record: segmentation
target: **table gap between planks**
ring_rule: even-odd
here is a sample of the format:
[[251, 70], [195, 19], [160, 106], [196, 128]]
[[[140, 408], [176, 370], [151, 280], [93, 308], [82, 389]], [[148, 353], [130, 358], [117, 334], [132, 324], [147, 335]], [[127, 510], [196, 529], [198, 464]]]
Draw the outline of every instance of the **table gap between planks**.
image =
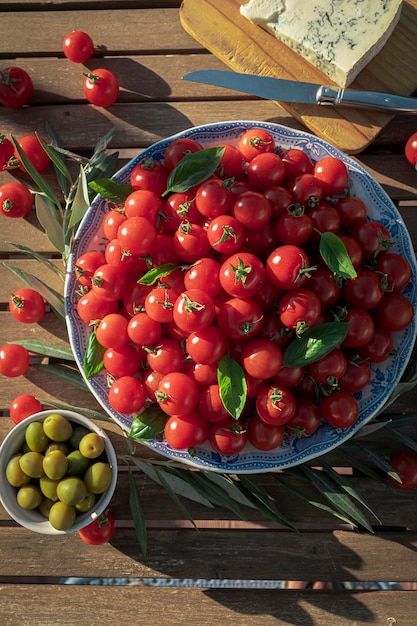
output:
[[[254, 476], [256, 484], [268, 491], [299, 532], [288, 531], [252, 510], [245, 510], [247, 521], [238, 520], [222, 506], [212, 509], [184, 500], [199, 530], [195, 529], [162, 489], [138, 471], [135, 477], [148, 528], [148, 551], [144, 557], [135, 536], [128, 503], [128, 473], [122, 466], [112, 506], [118, 529], [112, 542], [97, 548], [82, 543], [77, 534], [59, 538], [36, 535], [15, 524], [0, 506], [0, 622], [9, 626], [113, 623], [122, 614], [124, 622], [141, 625], [217, 624], [226, 619], [231, 626], [260, 623], [309, 625], [394, 624], [412, 626], [417, 610], [416, 582], [417, 514], [415, 494], [395, 490], [354, 471], [336, 450], [325, 457], [327, 463], [350, 475], [351, 481], [382, 519], [373, 534], [356, 532], [320, 509], [308, 507], [267, 475]], [[182, 74], [200, 68], [224, 68], [223, 64], [184, 32], [179, 21], [179, 0], [70, 1], [2, 0], [0, 7], [0, 67], [17, 63], [31, 73], [36, 89], [30, 106], [20, 110], [0, 108], [0, 133], [19, 137], [32, 132], [46, 133], [48, 123], [64, 147], [88, 156], [99, 138], [114, 127], [111, 149], [119, 152], [119, 167], [153, 142], [194, 125], [231, 119], [254, 119], [277, 122], [303, 131], [303, 127], [277, 104], [216, 88], [181, 81]], [[417, 126], [414, 117], [398, 116], [357, 159], [382, 185], [402, 214], [416, 247], [417, 243], [416, 174], [403, 157], [404, 142]], [[118, 103], [107, 110], [93, 108], [84, 101], [82, 68], [63, 58], [61, 39], [72, 29], [84, 29], [92, 36], [98, 49], [85, 68], [107, 67], [118, 75], [122, 88]], [[7, 414], [11, 399], [22, 393], [32, 393], [47, 400], [100, 410], [91, 394], [54, 380], [35, 370], [22, 379], [1, 380], [0, 441], [13, 426]], [[18, 253], [10, 242], [22, 243], [60, 264], [56, 254], [32, 214], [23, 221], [1, 219], [0, 257], [28, 272], [39, 273], [39, 264]], [[0, 284], [0, 344], [26, 337], [68, 345], [67, 332], [50, 311], [40, 325], [23, 330], [6, 311], [9, 292], [16, 287], [16, 278], [3, 267]], [[116, 424], [105, 423], [118, 455], [129, 453], [128, 441]], [[395, 402], [396, 413], [413, 413], [417, 398], [415, 391]], [[135, 455], [144, 459], [154, 456], [147, 448], [134, 444]], [[55, 278], [41, 270], [41, 278], [57, 289], [63, 288]], [[375, 436], [389, 447], [388, 436], [382, 431]], [[11, 179], [9, 173], [0, 173], [0, 185]]]

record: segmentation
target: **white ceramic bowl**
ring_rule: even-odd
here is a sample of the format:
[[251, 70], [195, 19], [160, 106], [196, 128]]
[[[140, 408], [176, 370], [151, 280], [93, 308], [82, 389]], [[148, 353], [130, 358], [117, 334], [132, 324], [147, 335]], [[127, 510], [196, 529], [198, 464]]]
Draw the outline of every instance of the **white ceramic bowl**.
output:
[[[401, 377], [411, 354], [416, 335], [416, 319], [405, 330], [394, 334], [395, 346], [398, 350], [398, 357], [372, 367], [371, 382], [357, 396], [360, 409], [359, 419], [352, 427], [343, 430], [334, 428], [323, 423], [315, 434], [306, 438], [287, 436], [280, 447], [270, 452], [261, 452], [248, 444], [242, 452], [234, 456], [226, 457], [218, 454], [207, 444], [199, 448], [197, 456], [192, 457], [185, 451], [174, 450], [162, 438], [144, 443], [158, 453], [202, 469], [228, 473], [256, 473], [288, 468], [324, 454], [347, 440], [372, 419], [385, 403]], [[226, 142], [237, 145], [239, 137], [245, 130], [255, 127], [263, 128], [272, 134], [276, 143], [278, 153], [291, 148], [299, 148], [306, 152], [314, 162], [324, 157], [331, 156], [341, 158], [348, 168], [350, 179], [350, 191], [365, 201], [369, 217], [380, 222], [388, 228], [395, 243], [393, 250], [408, 258], [412, 268], [412, 278], [404, 293], [416, 310], [417, 306], [417, 265], [411, 240], [403, 220], [389, 197], [378, 183], [355, 161], [330, 144], [308, 133], [298, 131], [275, 124], [257, 121], [227, 121], [193, 128], [158, 142], [141, 153], [126, 165], [114, 178], [123, 183], [128, 183], [132, 169], [144, 158], [153, 158], [162, 162], [165, 149], [173, 141], [182, 137], [194, 138], [206, 148]], [[78, 316], [76, 310], [78, 284], [75, 277], [74, 266], [77, 257], [89, 250], [104, 250], [106, 243], [103, 231], [103, 218], [115, 204], [98, 195], [86, 214], [77, 232], [68, 266], [65, 292], [67, 324], [71, 344], [79, 369], [83, 372], [83, 358], [90, 330]], [[108, 404], [106, 372], [103, 371], [86, 382], [94, 396], [107, 412], [120, 426], [129, 432], [133, 416], [117, 414]]]
[[[107, 509], [116, 487], [117, 479], [117, 461], [115, 452], [108, 435], [91, 420], [78, 413], [65, 410], [47, 410], [35, 414], [27, 418], [15, 426], [7, 435], [0, 448], [0, 482], [1, 486], [0, 499], [5, 509], [14, 520], [27, 529], [38, 533], [52, 535], [61, 535], [77, 531], [91, 523], [102, 513]], [[79, 424], [100, 435], [105, 443], [105, 452], [112, 471], [112, 479], [109, 488], [99, 496], [93, 509], [85, 513], [77, 515], [74, 525], [68, 530], [64, 531], [55, 529], [51, 524], [39, 511], [23, 509], [18, 503], [16, 497], [17, 489], [8, 483], [6, 476], [6, 468], [9, 461], [22, 447], [25, 440], [25, 431], [29, 423], [36, 421], [42, 422], [48, 415], [57, 413], [63, 415], [74, 424]]]

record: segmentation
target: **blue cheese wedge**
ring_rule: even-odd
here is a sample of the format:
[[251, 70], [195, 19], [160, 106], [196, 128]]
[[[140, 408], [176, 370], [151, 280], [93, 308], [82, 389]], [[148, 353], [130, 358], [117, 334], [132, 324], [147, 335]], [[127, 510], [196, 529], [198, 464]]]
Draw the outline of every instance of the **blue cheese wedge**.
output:
[[403, 0], [250, 0], [240, 8], [241, 14], [253, 23], [257, 24], [326, 74], [339, 86], [344, 87], [350, 84], [359, 73], [382, 48], [388, 39], [399, 19]]

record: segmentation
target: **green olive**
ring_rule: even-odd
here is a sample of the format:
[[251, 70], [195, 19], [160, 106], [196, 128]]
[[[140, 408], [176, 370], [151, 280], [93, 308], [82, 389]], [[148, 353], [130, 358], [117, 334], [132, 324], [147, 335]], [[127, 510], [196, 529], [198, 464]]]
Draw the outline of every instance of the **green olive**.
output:
[[30, 482], [31, 478], [21, 469], [20, 465], [19, 460], [22, 455], [18, 454], [11, 458], [6, 467], [6, 478], [9, 484], [15, 487], [20, 487]]
[[95, 494], [100, 494], [105, 492], [110, 486], [112, 478], [112, 471], [108, 463], [99, 461], [99, 462], [94, 463], [89, 467], [84, 476], [84, 481], [87, 487], [87, 490]]
[[58, 450], [62, 451], [65, 455], [66, 456], [69, 452], [70, 450], [68, 446], [65, 442], [50, 442], [44, 452], [45, 455], [54, 450]]
[[48, 477], [49, 476], [45, 476], [39, 479], [39, 486], [41, 491], [44, 496], [54, 502], [58, 500], [57, 489], [58, 483], [59, 485], [59, 480], [54, 480]]
[[67, 455], [67, 465], [68, 463], [67, 472], [67, 476], [83, 476], [87, 470], [90, 465], [91, 461], [84, 456], [79, 450], [74, 450]]
[[49, 520], [51, 524], [55, 529], [60, 530], [69, 530], [73, 525], [75, 521], [76, 513], [74, 506], [69, 505], [59, 501], [53, 504], [50, 509], [49, 514]]
[[43, 497], [41, 492], [38, 486], [33, 484], [28, 484], [19, 488], [17, 495], [17, 501], [19, 505], [24, 509], [31, 510], [37, 508], [40, 504]]
[[70, 443], [71, 448], [75, 450], [78, 449], [80, 440], [82, 439], [82, 437], [90, 432], [85, 426], [78, 424], [73, 427], [73, 432], [69, 440], [69, 445]]
[[40, 452], [30, 451], [23, 454], [19, 459], [19, 463], [21, 468], [24, 473], [32, 478], [39, 478], [44, 475], [43, 464], [43, 456]]
[[69, 440], [72, 434], [73, 430], [71, 422], [66, 418], [62, 414], [54, 413], [49, 415], [44, 419], [43, 424], [43, 428], [47, 436], [53, 441], [60, 442], [64, 442]]
[[93, 494], [89, 492], [88, 491], [83, 501], [76, 505], [75, 506], [77, 512], [82, 513], [86, 512], [92, 509], [95, 504], [96, 500], [96, 496]]
[[54, 501], [46, 497], [44, 497], [41, 502], [38, 508], [41, 515], [47, 519], [49, 519], [49, 513], [51, 508], [54, 503]]
[[63, 452], [59, 450], [53, 450], [44, 456], [43, 463], [43, 469], [47, 477], [48, 477], [54, 480], [58, 480], [62, 479], [65, 475], [67, 471], [68, 463], [67, 458]]
[[57, 488], [57, 494], [60, 501], [66, 504], [73, 506], [80, 503], [85, 498], [87, 491], [86, 485], [82, 479], [75, 476], [66, 477], [59, 481]]
[[34, 421], [30, 423], [26, 428], [25, 435], [25, 440], [30, 450], [38, 452], [44, 452], [50, 440], [45, 433], [43, 427], [43, 423]]
[[90, 459], [96, 459], [103, 453], [105, 449], [105, 445], [104, 440], [99, 434], [94, 432], [90, 432], [81, 439], [79, 443], [79, 449], [84, 456]]

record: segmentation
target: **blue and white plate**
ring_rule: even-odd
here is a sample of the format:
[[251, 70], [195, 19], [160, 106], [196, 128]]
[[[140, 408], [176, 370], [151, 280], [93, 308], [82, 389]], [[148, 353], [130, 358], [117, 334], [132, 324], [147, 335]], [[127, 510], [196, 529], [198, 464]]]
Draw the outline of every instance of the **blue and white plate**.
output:
[[[265, 452], [257, 450], [248, 444], [242, 452], [234, 456], [224, 457], [213, 451], [208, 444], [200, 448], [196, 457], [192, 457], [185, 451], [173, 450], [162, 438], [144, 444], [159, 454], [202, 469], [226, 473], [258, 473], [287, 468], [315, 458], [335, 448], [347, 440], [372, 419], [388, 399], [399, 380], [409, 360], [416, 336], [416, 320], [403, 331], [394, 334], [395, 346], [398, 350], [398, 357], [372, 367], [371, 382], [358, 395], [360, 417], [352, 427], [342, 430], [323, 424], [313, 436], [306, 438], [286, 437], [282, 445], [274, 451]], [[205, 148], [226, 142], [236, 145], [241, 134], [251, 127], [261, 127], [273, 134], [278, 152], [293, 148], [300, 148], [314, 161], [327, 156], [342, 158], [349, 170], [352, 194], [358, 196], [366, 203], [369, 217], [379, 221], [388, 228], [395, 243], [394, 250], [408, 259], [412, 267], [413, 277], [404, 293], [416, 310], [417, 302], [417, 267], [413, 247], [405, 224], [393, 203], [381, 187], [360, 165], [328, 143], [308, 133], [293, 130], [279, 125], [255, 121], [228, 121], [192, 128], [158, 142], [141, 153], [116, 174], [114, 179], [128, 184], [132, 169], [145, 157], [161, 161], [167, 146], [178, 138], [189, 137], [199, 141]], [[67, 323], [70, 341], [79, 369], [83, 372], [83, 357], [90, 330], [78, 316], [76, 310], [78, 284], [74, 272], [74, 264], [77, 257], [90, 250], [104, 250], [106, 243], [102, 225], [104, 216], [113, 207], [112, 203], [98, 195], [93, 202], [81, 223], [77, 232], [68, 265], [65, 292]], [[92, 393], [105, 410], [122, 428], [129, 431], [134, 416], [117, 414], [108, 403], [106, 373], [102, 372], [86, 382]]]

